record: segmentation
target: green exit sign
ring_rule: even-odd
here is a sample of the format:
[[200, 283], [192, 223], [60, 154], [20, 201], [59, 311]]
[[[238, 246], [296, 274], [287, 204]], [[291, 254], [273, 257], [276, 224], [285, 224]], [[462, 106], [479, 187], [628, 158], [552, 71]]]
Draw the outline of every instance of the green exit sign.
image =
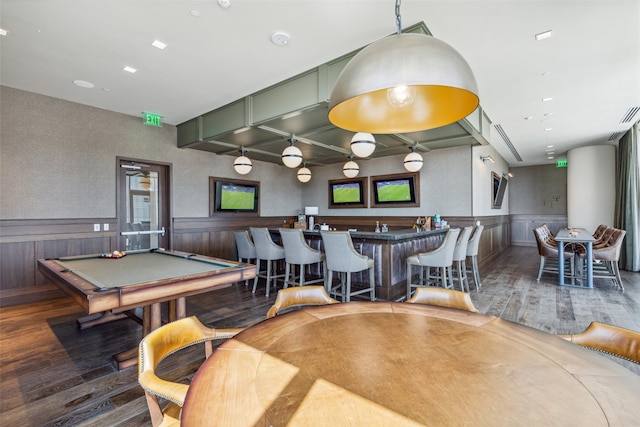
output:
[[147, 112], [143, 112], [143, 123], [147, 125], [160, 127], [162, 126], [161, 122], [162, 116], [154, 113]]
[[558, 160], [557, 162], [557, 166], [558, 168], [567, 167], [568, 163], [567, 160]]

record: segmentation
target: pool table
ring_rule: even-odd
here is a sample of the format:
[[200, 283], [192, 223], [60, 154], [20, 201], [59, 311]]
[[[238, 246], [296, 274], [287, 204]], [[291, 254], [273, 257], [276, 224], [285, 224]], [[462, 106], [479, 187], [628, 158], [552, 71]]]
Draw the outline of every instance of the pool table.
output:
[[[38, 268], [41, 273], [73, 298], [90, 316], [79, 320], [80, 327], [84, 328], [129, 315], [136, 308], [143, 306], [143, 335], [161, 326], [161, 302], [169, 302], [169, 321], [186, 317], [185, 297], [206, 292], [238, 282], [254, 278], [256, 273], [255, 265], [230, 261], [188, 253], [159, 249], [128, 251], [125, 256], [117, 258], [109, 254], [98, 254], [38, 260]], [[119, 370], [137, 364], [137, 348], [114, 356], [114, 363]]]

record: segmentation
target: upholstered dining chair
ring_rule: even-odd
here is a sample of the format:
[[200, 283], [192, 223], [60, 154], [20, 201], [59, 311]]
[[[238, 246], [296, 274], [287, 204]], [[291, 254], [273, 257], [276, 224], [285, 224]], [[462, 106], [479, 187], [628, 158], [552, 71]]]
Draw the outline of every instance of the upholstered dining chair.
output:
[[[276, 286], [276, 279], [280, 278], [284, 278], [284, 273], [278, 274], [276, 272], [277, 270], [276, 261], [285, 259], [285, 253], [284, 248], [273, 241], [267, 228], [260, 228], [250, 227], [251, 233], [256, 250], [256, 261], [257, 273], [255, 277], [252, 292], [255, 293], [259, 277], [265, 278], [266, 282], [266, 297], [269, 297], [272, 278]], [[261, 261], [266, 261], [266, 271], [260, 271], [260, 265]], [[272, 275], [272, 264], [274, 273]]]
[[[196, 317], [192, 316], [178, 320], [160, 327], [151, 332], [142, 339], [139, 346], [138, 381], [144, 390], [151, 417], [152, 425], [156, 427], [161, 426], [179, 426], [179, 417], [189, 385], [171, 382], [158, 377], [155, 371], [159, 363], [168, 356], [177, 351], [196, 344], [204, 343], [206, 359], [212, 354], [212, 340], [230, 338], [243, 330], [239, 328], [227, 329], [213, 329], [202, 324]], [[168, 401], [163, 408], [160, 404], [159, 398]]]
[[470, 291], [467, 275], [466, 264], [467, 250], [470, 236], [474, 227], [468, 226], [463, 229], [459, 234], [454, 248], [452, 269], [453, 269], [454, 280], [457, 279], [460, 285], [461, 291], [465, 292], [465, 285], [467, 291]]
[[[238, 257], [238, 262], [245, 262], [250, 263], [251, 261], [256, 259], [256, 251], [254, 243], [252, 241], [248, 231], [244, 230], [238, 230], [233, 232], [236, 245]], [[245, 286], [247, 286], [248, 280], [245, 281]]]
[[540, 258], [539, 273], [538, 271], [537, 281], [540, 281], [543, 272], [549, 272], [557, 275], [558, 271], [557, 264], [551, 264], [547, 262], [550, 259], [562, 262], [569, 260], [571, 276], [574, 277], [575, 273], [575, 269], [573, 261], [574, 254], [568, 247], [564, 252], [564, 260], [558, 260], [559, 254], [557, 244], [552, 233], [546, 224], [542, 224], [533, 230], [537, 245]]
[[[431, 267], [439, 269], [438, 277], [441, 281], [443, 288], [453, 288], [453, 282], [451, 270], [453, 262], [453, 255], [460, 229], [454, 228], [450, 228], [446, 233], [441, 243], [435, 250], [427, 252], [415, 254], [408, 257], [406, 261], [407, 269], [407, 299], [411, 298], [412, 289], [417, 287], [424, 286], [425, 281], [424, 274], [424, 270], [427, 269], [427, 276], [426, 281], [430, 281], [430, 271]], [[417, 284], [412, 283], [412, 266], [419, 266], [419, 280]], [[447, 286], [447, 277], [449, 284]]]
[[405, 302], [409, 303], [422, 304], [436, 306], [452, 308], [474, 312], [479, 312], [472, 302], [469, 294], [465, 292], [437, 287], [418, 287], [412, 297]]
[[267, 319], [275, 316], [287, 308], [310, 305], [323, 305], [340, 303], [338, 301], [330, 297], [323, 286], [312, 285], [308, 286], [294, 287], [280, 290], [277, 295], [275, 303], [269, 310], [266, 315]]
[[484, 229], [484, 225], [479, 225], [474, 227], [472, 234], [469, 239], [469, 242], [467, 246], [467, 257], [470, 261], [470, 265], [469, 268], [472, 273], [473, 278], [475, 285], [477, 293], [481, 286], [481, 282], [479, 273], [478, 262], [478, 255], [480, 238]]
[[[359, 253], [355, 250], [349, 231], [320, 231], [323, 243], [326, 257], [327, 271], [325, 279], [325, 288], [329, 294], [334, 293], [341, 296], [343, 302], [349, 302], [352, 296], [368, 293], [370, 293], [370, 301], [375, 301], [374, 261], [365, 255]], [[363, 271], [368, 269], [369, 282], [369, 286], [365, 288], [352, 291], [351, 282], [351, 274], [357, 272]], [[333, 272], [338, 272], [340, 277], [340, 284], [336, 287], [332, 287]]]
[[[304, 239], [304, 235], [301, 229], [287, 229], [281, 228], [280, 233], [285, 254], [285, 281], [284, 286], [285, 288], [290, 284], [289, 279], [290, 275], [294, 276], [291, 271], [293, 266], [299, 265], [299, 278], [298, 285], [301, 286], [315, 283], [324, 282], [326, 271], [325, 254], [319, 250], [311, 248]], [[318, 264], [322, 264], [322, 277], [317, 279], [305, 280], [305, 266], [312, 264]]]
[[576, 344], [600, 351], [640, 364], [640, 333], [627, 329], [607, 324], [593, 321], [582, 333], [567, 335], [558, 335], [561, 337]]
[[[620, 290], [624, 291], [624, 287], [618, 264], [620, 257], [623, 241], [626, 234], [625, 230], [610, 228], [605, 232], [609, 239], [605, 241], [593, 248], [592, 255], [594, 263], [593, 274], [593, 278], [606, 278], [611, 279]], [[578, 253], [580, 259], [583, 263], [586, 258], [586, 250], [580, 246]]]

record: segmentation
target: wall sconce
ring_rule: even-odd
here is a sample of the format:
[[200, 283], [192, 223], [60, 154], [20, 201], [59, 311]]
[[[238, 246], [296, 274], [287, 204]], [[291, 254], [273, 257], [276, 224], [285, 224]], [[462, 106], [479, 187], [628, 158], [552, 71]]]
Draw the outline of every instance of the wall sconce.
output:
[[288, 147], [286, 147], [282, 153], [282, 160], [284, 165], [290, 168], [296, 168], [302, 163], [303, 159], [302, 153], [299, 148], [295, 147], [294, 145], [296, 141], [294, 136], [290, 140], [291, 145]]
[[297, 178], [300, 182], [305, 183], [310, 181], [312, 175], [310, 169], [306, 167], [306, 162], [307, 161], [303, 162], [303, 167], [298, 170], [297, 173]]
[[486, 162], [487, 160], [493, 163], [495, 163], [495, 160], [490, 156], [482, 156], [480, 157], [483, 162]]
[[417, 148], [413, 146], [410, 153], [405, 156], [404, 161], [404, 166], [407, 171], [411, 172], [415, 172], [419, 171], [422, 167], [424, 161], [421, 155], [414, 150]]
[[351, 156], [349, 161], [344, 164], [343, 167], [343, 174], [348, 178], [353, 178], [357, 176], [359, 172], [359, 167], [357, 163], [352, 160], [354, 156]]
[[252, 163], [250, 159], [244, 155], [245, 150], [243, 146], [241, 149], [241, 156], [237, 157], [234, 161], [233, 165], [234, 169], [238, 174], [245, 175], [249, 173], [252, 169]]
[[354, 154], [359, 157], [368, 157], [374, 152], [376, 147], [376, 143], [375, 139], [372, 134], [363, 132], [358, 132], [352, 137], [351, 144], [351, 149]]

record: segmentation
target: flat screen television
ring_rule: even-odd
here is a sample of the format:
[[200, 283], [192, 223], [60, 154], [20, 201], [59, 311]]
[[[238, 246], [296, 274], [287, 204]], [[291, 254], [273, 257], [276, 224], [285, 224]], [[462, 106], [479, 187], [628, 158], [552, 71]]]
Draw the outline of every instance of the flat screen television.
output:
[[334, 208], [338, 208], [343, 207], [347, 208], [366, 207], [366, 198], [367, 194], [366, 187], [366, 179], [350, 179], [342, 180], [329, 180], [329, 207]]
[[418, 197], [419, 179], [417, 173], [412, 173], [408, 174], [399, 174], [380, 176], [375, 176], [371, 178], [371, 184], [373, 195], [372, 205], [376, 207], [397, 206], [418, 206]]
[[258, 182], [248, 181], [233, 180], [217, 179], [212, 184], [213, 213], [259, 213], [259, 197], [260, 187]]
[[507, 176], [500, 176], [494, 172], [492, 177], [493, 185], [493, 193], [492, 208], [496, 209], [500, 209], [502, 205], [508, 182]]

